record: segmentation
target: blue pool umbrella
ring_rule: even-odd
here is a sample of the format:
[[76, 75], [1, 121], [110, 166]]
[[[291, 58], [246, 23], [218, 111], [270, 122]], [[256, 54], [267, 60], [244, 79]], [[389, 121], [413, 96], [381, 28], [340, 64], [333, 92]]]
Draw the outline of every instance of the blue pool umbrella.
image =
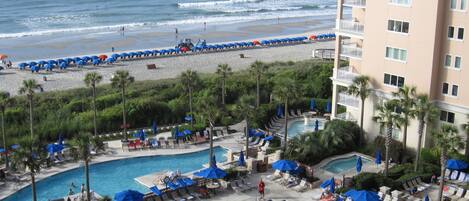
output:
[[217, 156], [213, 155], [210, 165], [211, 167], [218, 168], [217, 166], [216, 157]]
[[185, 121], [190, 122], [192, 121], [192, 116], [191, 115], [187, 115], [184, 119]]
[[139, 137], [141, 141], [144, 141], [146, 136], [146, 134], [144, 130], [142, 130], [144, 129], [140, 130], [140, 136]]
[[381, 163], [381, 153], [378, 149], [378, 151], [376, 151], [375, 156], [375, 164], [380, 165]]
[[183, 132], [184, 135], [191, 135], [192, 133], [192, 131], [187, 129], [186, 128]]
[[264, 141], [269, 141], [273, 140], [273, 136], [268, 136], [264, 138]]
[[195, 183], [192, 179], [185, 177], [187, 178], [181, 178], [183, 179], [179, 178], [178, 181], [179, 183], [183, 183], [185, 187], [191, 186], [195, 184]]
[[330, 113], [331, 111], [332, 105], [331, 101], [328, 101], [326, 105], [325, 111], [326, 113]]
[[279, 117], [283, 117], [284, 116], [284, 112], [282, 107], [283, 106], [279, 105], [277, 107], [277, 116]]
[[324, 183], [321, 183], [320, 187], [324, 189], [325, 189], [330, 186], [333, 180], [332, 181], [333, 178], [329, 179], [326, 180], [322, 182]]
[[114, 199], [116, 201], [143, 201], [144, 194], [141, 193], [137, 191], [131, 190], [124, 190], [126, 191], [119, 192], [115, 194]]
[[296, 169], [297, 167], [297, 166], [296, 162], [288, 160], [278, 160], [272, 164], [272, 168], [277, 170], [284, 171], [291, 171]]
[[315, 121], [315, 126], [314, 129], [316, 133], [319, 129], [319, 121], [317, 118]]
[[468, 164], [465, 162], [461, 160], [451, 159], [449, 160], [448, 160], [446, 165], [448, 169], [453, 170], [463, 170], [468, 168]]
[[380, 201], [379, 196], [374, 192], [363, 190], [358, 191], [353, 189], [348, 191], [345, 194], [345, 196], [349, 197], [354, 201]]
[[12, 146], [11, 144], [11, 149], [18, 149], [20, 146], [17, 144], [13, 144]]
[[193, 174], [196, 176], [207, 179], [220, 179], [225, 177], [226, 176], [226, 172], [218, 168], [214, 167], [210, 167], [208, 168], [195, 173]]
[[152, 128], [153, 135], [154, 134], [158, 133], [157, 132], [157, 125], [156, 121], [153, 121]]
[[335, 181], [334, 177], [331, 178], [330, 189], [330, 193], [334, 194], [335, 192]]
[[361, 172], [363, 163], [362, 162], [362, 158], [359, 156], [358, 155], [356, 166], [356, 170], [359, 174]]
[[237, 164], [239, 165], [237, 166], [245, 166], [246, 165], [244, 156], [244, 152], [242, 150], [240, 153], [239, 159]]
[[2, 154], [6, 152], [7, 151], [3, 148], [0, 148], [0, 153]]
[[314, 111], [315, 107], [316, 107], [316, 103], [314, 99], [311, 99], [310, 102], [310, 110], [313, 111]]

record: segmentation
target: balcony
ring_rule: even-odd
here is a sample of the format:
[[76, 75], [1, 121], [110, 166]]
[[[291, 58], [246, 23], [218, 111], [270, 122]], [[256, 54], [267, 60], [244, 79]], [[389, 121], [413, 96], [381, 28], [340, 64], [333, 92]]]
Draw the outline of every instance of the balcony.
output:
[[357, 76], [359, 76], [359, 74], [355, 73], [349, 71], [349, 67], [344, 67], [336, 70], [336, 80], [346, 84], [349, 85], [350, 85]]
[[353, 96], [342, 92], [338, 94], [337, 104], [342, 105], [348, 107], [360, 108], [359, 107], [360, 103], [359, 99], [354, 96]]
[[338, 114], [337, 114], [335, 118], [338, 119], [346, 121], [357, 122], [357, 119], [354, 118], [351, 114], [352, 113], [346, 112]]
[[337, 28], [338, 32], [345, 34], [349, 36], [355, 36], [363, 39], [364, 25], [359, 23], [360, 22], [356, 22], [349, 20], [338, 20], [336, 24], [337, 24]]
[[341, 46], [341, 56], [349, 58], [361, 59], [362, 57], [362, 48], [360, 47], [356, 44], [345, 44]]
[[348, 7], [361, 8], [366, 8], [366, 0], [344, 0], [344, 1], [343, 5]]

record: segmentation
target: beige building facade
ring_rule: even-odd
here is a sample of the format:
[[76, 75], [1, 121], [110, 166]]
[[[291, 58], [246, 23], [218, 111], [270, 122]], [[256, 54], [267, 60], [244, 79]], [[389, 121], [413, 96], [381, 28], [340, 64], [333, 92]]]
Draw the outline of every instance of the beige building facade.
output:
[[[336, 54], [333, 81], [333, 104], [332, 117], [360, 122], [360, 100], [344, 92], [358, 74], [370, 76], [373, 93], [365, 102], [364, 128], [367, 134], [367, 140], [372, 140], [381, 133], [379, 126], [372, 120], [372, 116], [376, 114], [376, 105], [392, 97], [391, 93], [397, 91], [399, 87], [406, 85], [416, 87], [419, 94], [423, 93], [428, 94], [441, 111], [437, 125], [443, 123], [456, 125], [460, 130], [460, 134], [465, 138], [465, 134], [461, 129], [461, 124], [468, 122], [469, 106], [469, 36], [465, 28], [469, 29], [469, 0], [338, 0], [338, 7], [336, 27]], [[417, 147], [417, 121], [413, 120], [408, 130], [408, 146], [413, 148]], [[423, 146], [428, 146], [432, 143], [428, 127], [423, 140]], [[393, 138], [403, 141], [400, 129], [394, 129]], [[343, 60], [349, 61], [347, 65], [343, 65]]]

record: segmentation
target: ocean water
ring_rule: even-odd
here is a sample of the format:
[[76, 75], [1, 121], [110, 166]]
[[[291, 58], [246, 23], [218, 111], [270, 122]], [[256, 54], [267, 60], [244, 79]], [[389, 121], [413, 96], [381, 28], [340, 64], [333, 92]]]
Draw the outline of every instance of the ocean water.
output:
[[336, 0], [211, 0], [103, 0], [23, 0], [14, 1], [3, 1], [0, 10], [0, 38], [12, 38], [63, 33], [86, 32], [91, 33], [102, 33], [119, 30], [122, 26], [129, 30], [146, 29], [155, 29], [162, 26], [181, 27], [189, 25], [206, 23], [210, 25], [215, 24], [223, 24], [261, 20], [284, 18], [321, 16], [335, 14]]

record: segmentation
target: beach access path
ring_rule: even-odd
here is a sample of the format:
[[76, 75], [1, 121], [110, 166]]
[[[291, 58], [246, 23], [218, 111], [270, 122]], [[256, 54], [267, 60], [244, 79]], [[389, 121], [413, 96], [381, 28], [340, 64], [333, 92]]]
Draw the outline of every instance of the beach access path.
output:
[[[203, 73], [213, 73], [216, 71], [218, 64], [227, 64], [235, 71], [241, 70], [249, 68], [250, 64], [257, 60], [265, 62], [284, 61], [299, 61], [312, 58], [312, 52], [314, 49], [329, 48], [334, 48], [335, 41], [325, 41], [303, 44], [264, 48], [259, 48], [217, 52], [179, 56], [155, 58], [143, 59], [120, 62], [110, 65], [105, 64], [97, 67], [88, 66], [81, 68], [72, 67], [64, 71], [55, 70], [54, 72], [49, 72], [43, 71], [34, 74], [27, 70], [23, 71], [16, 69], [8, 69], [0, 71], [0, 91], [6, 91], [13, 95], [17, 95], [19, 89], [22, 85], [23, 80], [30, 79], [35, 79], [42, 85], [45, 91], [63, 90], [76, 88], [85, 87], [83, 80], [87, 72], [98, 71], [103, 77], [103, 84], [109, 84], [111, 77], [116, 70], [128, 70], [131, 75], [135, 77], [136, 81], [165, 79], [166, 78], [174, 78], [180, 75], [184, 71], [191, 69]], [[147, 64], [155, 64], [157, 68], [152, 70], [147, 69]], [[240, 54], [244, 54], [246, 58], [240, 58]], [[47, 77], [47, 81], [43, 80], [44, 76]], [[305, 33], [304, 35], [314, 34], [312, 33]], [[278, 36], [281, 37], [291, 37], [289, 36]]]

